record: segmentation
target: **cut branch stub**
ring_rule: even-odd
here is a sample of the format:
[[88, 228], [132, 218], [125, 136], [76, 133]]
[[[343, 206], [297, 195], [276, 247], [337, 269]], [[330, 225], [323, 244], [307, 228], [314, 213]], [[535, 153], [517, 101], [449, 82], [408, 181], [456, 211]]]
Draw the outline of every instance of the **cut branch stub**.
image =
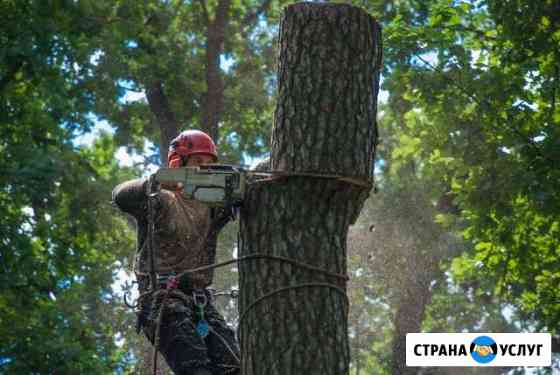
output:
[[349, 5], [337, 4], [298, 3], [287, 7], [284, 11], [280, 27], [278, 76], [278, 99], [274, 120], [271, 161], [273, 169], [294, 172], [315, 172], [342, 175], [371, 180], [377, 139], [376, 108], [381, 58], [381, 31], [377, 22], [363, 10]]

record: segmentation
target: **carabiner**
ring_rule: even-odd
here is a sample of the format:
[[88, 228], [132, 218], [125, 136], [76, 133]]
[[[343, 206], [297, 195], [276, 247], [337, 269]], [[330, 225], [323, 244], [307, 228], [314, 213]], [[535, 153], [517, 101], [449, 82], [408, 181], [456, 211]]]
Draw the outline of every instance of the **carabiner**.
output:
[[[193, 291], [193, 299], [195, 306], [200, 307], [198, 308], [203, 308], [207, 305], [208, 299], [205, 293], [203, 292], [201, 292]], [[199, 297], [201, 300], [201, 302], [199, 302]]]

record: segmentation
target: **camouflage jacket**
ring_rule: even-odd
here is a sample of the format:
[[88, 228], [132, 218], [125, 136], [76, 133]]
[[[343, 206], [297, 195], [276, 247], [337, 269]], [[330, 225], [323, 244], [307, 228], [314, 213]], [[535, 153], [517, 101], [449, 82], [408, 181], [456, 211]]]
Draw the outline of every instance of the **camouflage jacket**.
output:
[[[225, 217], [223, 212], [212, 221], [210, 208], [197, 201], [185, 199], [180, 193], [171, 190], [161, 189], [154, 203], [154, 248], [154, 259], [156, 273], [180, 272], [189, 269], [211, 264], [215, 262], [217, 237], [221, 228], [229, 221], [229, 217]], [[122, 183], [113, 190], [113, 201], [119, 209], [133, 216], [137, 222], [137, 236], [138, 240], [135, 264], [135, 270], [138, 276], [147, 276], [150, 271], [149, 267], [148, 240], [148, 219], [147, 198], [145, 190], [147, 179], [137, 179]], [[213, 279], [213, 269], [189, 275], [189, 284], [196, 288], [204, 288], [210, 285]]]

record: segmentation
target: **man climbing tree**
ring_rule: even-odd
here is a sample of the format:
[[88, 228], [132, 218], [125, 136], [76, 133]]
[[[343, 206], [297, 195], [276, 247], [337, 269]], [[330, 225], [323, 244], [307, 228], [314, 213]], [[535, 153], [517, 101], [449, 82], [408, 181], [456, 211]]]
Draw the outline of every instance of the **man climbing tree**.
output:
[[[231, 211], [226, 209], [210, 209], [199, 201], [186, 199], [182, 193], [180, 185], [158, 186], [154, 179], [137, 179], [118, 185], [113, 192], [113, 201], [123, 211], [135, 217], [138, 227], [138, 248], [135, 263], [135, 271], [141, 293], [137, 328], [143, 330], [156, 349], [161, 351], [170, 367], [178, 375], [210, 375], [237, 374], [239, 370], [239, 351], [234, 334], [212, 304], [213, 294], [206, 288], [212, 283], [213, 271], [208, 270], [187, 275], [182, 271], [214, 263], [218, 233], [231, 218]], [[198, 130], [189, 130], [181, 133], [171, 142], [168, 157], [169, 168], [207, 164], [217, 161], [216, 145], [208, 135]], [[154, 372], [157, 364], [154, 356]]]

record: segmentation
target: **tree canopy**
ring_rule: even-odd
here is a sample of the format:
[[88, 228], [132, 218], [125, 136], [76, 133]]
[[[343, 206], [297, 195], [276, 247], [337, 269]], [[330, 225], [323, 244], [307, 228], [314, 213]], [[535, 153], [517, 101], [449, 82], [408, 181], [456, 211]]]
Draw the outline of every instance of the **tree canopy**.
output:
[[[265, 0], [132, 1], [8, 0], [0, 2], [0, 218], [0, 334], [6, 344], [0, 347], [0, 372], [8, 374], [37, 373], [132, 373], [141, 356], [134, 330], [134, 318], [112, 286], [120, 270], [128, 268], [134, 247], [134, 227], [109, 204], [113, 185], [146, 172], [146, 164], [160, 164], [170, 135], [191, 126], [214, 134], [225, 162], [241, 163], [268, 153], [277, 85], [275, 71], [279, 13], [286, 2]], [[384, 52], [379, 120], [380, 143], [376, 171], [377, 189], [349, 236], [349, 293], [352, 304], [350, 326], [354, 373], [394, 373], [399, 357], [399, 332], [410, 326], [429, 331], [540, 331], [560, 335], [560, 81], [560, 2], [549, 0], [403, 0], [353, 0], [382, 23]], [[115, 156], [125, 150], [143, 155], [146, 163], [127, 168]], [[232, 253], [235, 227], [230, 229], [220, 255], [227, 258]], [[230, 273], [222, 278], [225, 287], [235, 283]], [[98, 132], [100, 121], [106, 121], [108, 132]], [[400, 324], [396, 316], [406, 316], [408, 326]], [[79, 142], [84, 135], [94, 140], [86, 144]]]

